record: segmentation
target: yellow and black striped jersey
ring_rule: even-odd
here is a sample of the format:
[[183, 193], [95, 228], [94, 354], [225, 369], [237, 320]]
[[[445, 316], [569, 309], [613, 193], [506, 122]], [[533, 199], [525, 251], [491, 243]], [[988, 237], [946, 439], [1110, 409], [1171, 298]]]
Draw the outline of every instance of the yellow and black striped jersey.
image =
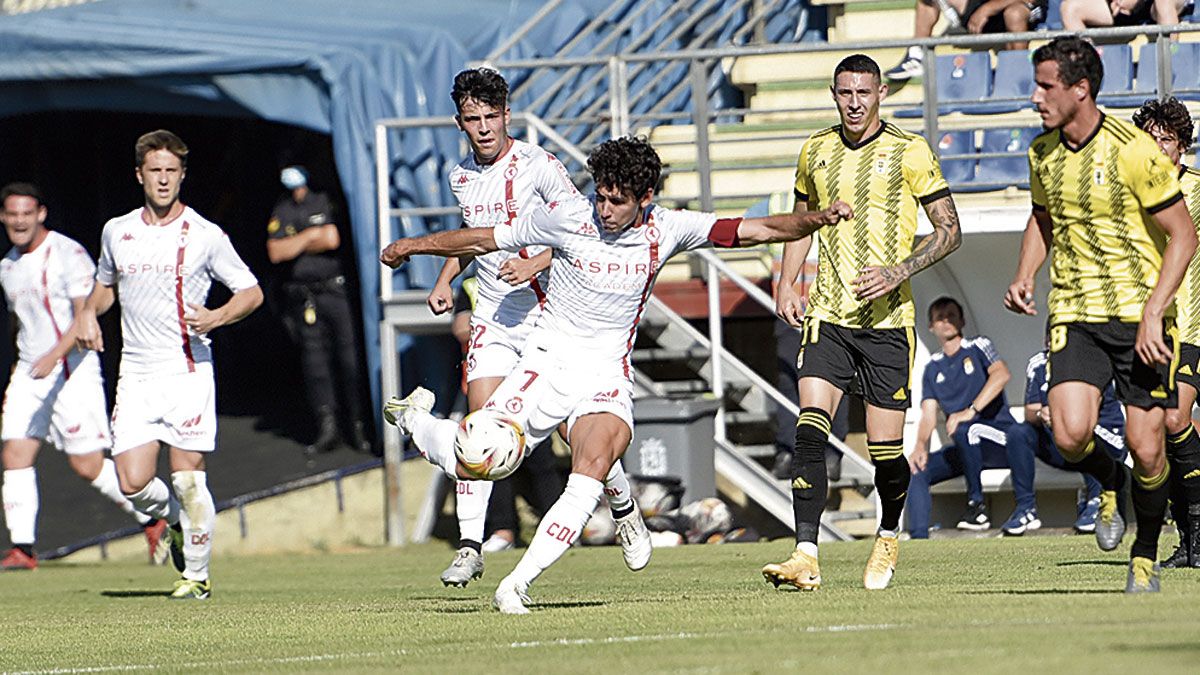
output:
[[1115, 319], [1134, 322], [1140, 320], [1144, 305], [1157, 282], [1167, 237], [1151, 216], [1183, 198], [1176, 169], [1149, 135], [1127, 122], [1103, 115], [1097, 129], [1077, 148], [1071, 148], [1059, 130], [1048, 131], [1033, 140], [1029, 152], [1031, 190], [1034, 211], [1048, 211], [1052, 223], [1051, 288], [1049, 300], [1050, 321], [1055, 324], [1070, 322], [1096, 323]]
[[[1200, 254], [1192, 258], [1174, 301], [1177, 311], [1176, 323], [1179, 331], [1179, 341], [1200, 346]], [[1179, 179], [1186, 203], [1194, 223], [1200, 223], [1200, 172], [1192, 168], [1185, 168], [1180, 172]]]
[[820, 229], [818, 240], [818, 272], [809, 294], [808, 316], [849, 328], [896, 328], [914, 326], [914, 311], [910, 283], [906, 280], [890, 293], [872, 302], [857, 299], [851, 282], [866, 266], [892, 266], [911, 255], [917, 225], [918, 203], [925, 205], [950, 194], [937, 159], [926, 140], [884, 121], [879, 131], [854, 146], [843, 136], [840, 124], [814, 134], [803, 145], [798, 159], [795, 187], [797, 199], [807, 202], [811, 211], [826, 208], [838, 198], [850, 204], [855, 214], [852, 220]]

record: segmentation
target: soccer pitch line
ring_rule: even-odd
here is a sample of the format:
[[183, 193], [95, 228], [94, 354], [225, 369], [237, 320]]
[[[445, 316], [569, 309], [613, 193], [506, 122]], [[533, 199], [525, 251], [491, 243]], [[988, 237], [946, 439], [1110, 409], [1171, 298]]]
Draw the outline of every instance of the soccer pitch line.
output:
[[[328, 662], [410, 656], [419, 653], [425, 654], [453, 650], [433, 648], [412, 651], [404, 649], [379, 651], [334, 653], [285, 657], [269, 657], [245, 659], [213, 660], [187, 663], [175, 661], [169, 664], [132, 664], [31, 670], [5, 672], [0, 675], [80, 675], [94, 673], [134, 672], [167, 669], [175, 670], [188, 669], [226, 668], [242, 666], [262, 666]], [[680, 632], [675, 633], [571, 639], [564, 638], [547, 640], [513, 642], [499, 645], [495, 648], [524, 649], [569, 646], [598, 646], [610, 644], [647, 643], [680, 640], [712, 639], [734, 637], [745, 633], [731, 632], [718, 632], [698, 633]], [[897, 624], [845, 624], [824, 626], [808, 626], [803, 631], [808, 633], [834, 633], [890, 630], [903, 627]]]

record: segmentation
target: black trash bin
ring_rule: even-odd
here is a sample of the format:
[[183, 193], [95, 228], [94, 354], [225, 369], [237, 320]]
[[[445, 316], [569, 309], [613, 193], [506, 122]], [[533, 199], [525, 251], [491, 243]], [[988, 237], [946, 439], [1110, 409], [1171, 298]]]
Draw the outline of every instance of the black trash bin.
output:
[[714, 416], [719, 407], [718, 402], [711, 398], [681, 398], [638, 398], [634, 403], [635, 430], [632, 442], [624, 458], [624, 465], [627, 473], [651, 477], [674, 477], [681, 480], [684, 488], [683, 503], [716, 496], [714, 460]]

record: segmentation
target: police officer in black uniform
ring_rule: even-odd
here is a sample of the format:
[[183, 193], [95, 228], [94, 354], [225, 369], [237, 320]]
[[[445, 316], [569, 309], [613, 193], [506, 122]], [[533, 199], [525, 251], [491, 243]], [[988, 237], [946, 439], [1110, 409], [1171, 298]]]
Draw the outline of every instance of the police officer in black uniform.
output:
[[284, 321], [292, 335], [301, 342], [302, 370], [309, 401], [318, 422], [319, 432], [314, 442], [305, 449], [309, 455], [335, 450], [340, 446], [337, 410], [348, 420], [352, 449], [370, 453], [373, 445], [367, 440], [359, 392], [360, 386], [358, 352], [346, 282], [339, 259], [340, 236], [327, 194], [309, 191], [307, 170], [299, 166], [288, 166], [281, 171], [281, 182], [290, 192], [275, 205], [268, 227], [267, 253], [271, 262], [283, 267]]

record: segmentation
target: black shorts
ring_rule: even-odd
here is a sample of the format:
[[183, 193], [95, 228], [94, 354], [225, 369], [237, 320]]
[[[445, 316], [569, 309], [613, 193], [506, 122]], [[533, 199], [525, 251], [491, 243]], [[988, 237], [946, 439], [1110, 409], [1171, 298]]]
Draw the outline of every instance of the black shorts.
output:
[[1062, 382], [1079, 381], [1089, 383], [1103, 391], [1110, 381], [1115, 381], [1117, 399], [1126, 404], [1141, 408], [1174, 408], [1177, 404], [1175, 375], [1179, 360], [1175, 330], [1172, 320], [1164, 321], [1164, 338], [1168, 346], [1174, 350], [1174, 357], [1170, 364], [1149, 366], [1142, 362], [1133, 349], [1139, 324], [1114, 320], [1102, 323], [1071, 322], [1052, 326], [1050, 333], [1050, 348], [1047, 377], [1051, 388]]
[[1182, 341], [1179, 351], [1179, 365], [1175, 376], [1176, 384], [1185, 383], [1200, 392], [1200, 346]]
[[803, 341], [797, 359], [799, 378], [814, 377], [828, 381], [844, 392], [850, 392], [856, 377], [861, 389], [861, 394], [868, 404], [881, 408], [903, 410], [910, 406], [911, 375], [915, 343], [913, 328], [853, 329], [807, 317], [803, 321]]

